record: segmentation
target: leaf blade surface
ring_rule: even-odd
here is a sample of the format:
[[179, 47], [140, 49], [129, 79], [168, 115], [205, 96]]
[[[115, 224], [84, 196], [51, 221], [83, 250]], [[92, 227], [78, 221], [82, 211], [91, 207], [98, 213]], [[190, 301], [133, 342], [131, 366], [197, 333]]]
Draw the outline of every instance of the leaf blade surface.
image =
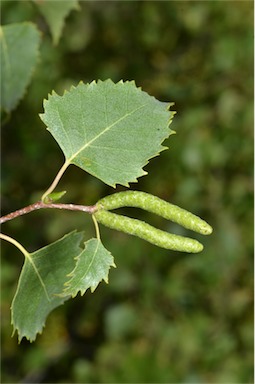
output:
[[35, 340], [37, 333], [41, 333], [47, 316], [55, 308], [62, 304], [69, 297], [62, 297], [59, 295], [62, 291], [68, 274], [74, 268], [75, 262], [75, 257], [81, 252], [80, 243], [83, 236], [82, 233], [72, 232], [59, 240], [30, 254], [25, 260], [20, 276], [17, 289], [11, 306], [13, 330], [17, 330], [19, 341], [24, 337], [31, 341]]
[[39, 32], [34, 24], [27, 22], [22, 23], [16, 23], [0, 27], [0, 31], [1, 53], [0, 57], [1, 75], [1, 106], [7, 113], [14, 109], [23, 95], [30, 81], [36, 64], [40, 39], [40, 35]]
[[146, 174], [143, 168], [151, 158], [157, 156], [164, 148], [161, 143], [173, 132], [168, 128], [174, 114], [169, 108], [169, 104], [160, 102], [137, 87], [134, 82], [121, 82], [115, 84], [110, 80], [86, 84], [80, 83], [77, 87], [73, 87], [61, 97], [54, 93], [44, 102], [45, 113], [40, 116], [59, 145], [64, 153], [67, 163], [76, 165], [111, 186], [118, 184], [128, 186], [130, 182], [136, 182], [137, 178]]
[[77, 262], [75, 268], [70, 274], [71, 279], [65, 284], [67, 286], [63, 294], [66, 295], [72, 295], [74, 298], [80, 291], [83, 296], [87, 289], [91, 288], [91, 292], [94, 292], [101, 280], [108, 282], [108, 276], [110, 267], [115, 267], [113, 256], [111, 254], [103, 245], [100, 240], [93, 238], [85, 243], [85, 248], [77, 258]]
[[34, 2], [37, 6], [47, 22], [49, 26], [52, 36], [54, 45], [58, 44], [64, 24], [65, 19], [69, 14], [73, 10], [79, 10], [79, 5], [77, 0], [68, 0], [46, 1], [42, 1], [34, 0]]

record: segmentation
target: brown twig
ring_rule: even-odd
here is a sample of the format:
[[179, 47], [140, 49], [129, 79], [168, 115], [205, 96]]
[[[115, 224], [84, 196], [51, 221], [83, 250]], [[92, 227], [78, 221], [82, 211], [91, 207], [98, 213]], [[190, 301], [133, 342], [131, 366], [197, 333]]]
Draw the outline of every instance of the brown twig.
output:
[[35, 210], [48, 208], [55, 209], [59, 209], [76, 211], [80, 211], [85, 212], [91, 214], [95, 213], [97, 211], [97, 207], [96, 205], [90, 206], [78, 205], [72, 204], [50, 203], [46, 204], [41, 201], [35, 203], [18, 210], [15, 211], [4, 216], [0, 217], [0, 224], [13, 219], [22, 215], [26, 214]]

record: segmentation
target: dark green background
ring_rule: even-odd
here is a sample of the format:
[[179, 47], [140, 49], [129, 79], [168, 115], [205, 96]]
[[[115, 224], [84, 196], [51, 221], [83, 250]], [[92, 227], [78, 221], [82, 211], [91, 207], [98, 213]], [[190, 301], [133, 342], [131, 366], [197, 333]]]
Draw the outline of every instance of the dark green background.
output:
[[[156, 217], [135, 210], [129, 212], [163, 229], [194, 236], [205, 244], [202, 254], [190, 255], [163, 250], [138, 239], [102, 228], [102, 240], [114, 256], [118, 268], [110, 272], [109, 285], [102, 283], [96, 291], [70, 301], [53, 312], [47, 321], [44, 333], [32, 344], [23, 340], [18, 346], [16, 336], [11, 339], [10, 306], [23, 260], [21, 254], [10, 244], [2, 244], [2, 383], [45, 383], [253, 383], [253, 1], [114, 1], [80, 2], [81, 10], [72, 12], [67, 19], [59, 45], [54, 48], [46, 23], [32, 3], [27, 1], [2, 1], [2, 24], [26, 20], [34, 21], [43, 32], [40, 59], [25, 97], [2, 130], [2, 210], [4, 214], [34, 202], [52, 181], [63, 162], [63, 155], [37, 115], [42, 112], [42, 101], [52, 89], [60, 93], [82, 80], [87, 83], [94, 79], [133, 80], [150, 94], [163, 101], [174, 101], [177, 113], [171, 126], [177, 133], [164, 143], [171, 148], [152, 160], [146, 169], [149, 174], [130, 187], [154, 194], [202, 216], [214, 227], [214, 233], [208, 237], [191, 234]], [[4, 233], [14, 237], [32, 251], [53, 241], [75, 228], [85, 230], [89, 239], [95, 233], [90, 217], [74, 212], [38, 211], [4, 224]], [[72, 165], [61, 180], [58, 190], [67, 189], [66, 203], [90, 204], [114, 190]]]

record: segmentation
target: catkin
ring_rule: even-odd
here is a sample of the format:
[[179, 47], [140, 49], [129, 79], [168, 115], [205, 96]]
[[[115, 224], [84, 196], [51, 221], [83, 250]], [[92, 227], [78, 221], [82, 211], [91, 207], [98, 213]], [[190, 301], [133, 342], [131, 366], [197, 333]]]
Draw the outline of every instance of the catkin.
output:
[[203, 220], [199, 217], [175, 205], [169, 203], [159, 198], [144, 192], [134, 191], [126, 191], [117, 193], [104, 197], [103, 199], [99, 200], [97, 204], [99, 208], [103, 208], [105, 210], [111, 210], [116, 209], [122, 207], [135, 207], [143, 209], [156, 214], [164, 218], [172, 221], [179, 224], [185, 228], [189, 229], [204, 235], [208, 235], [212, 233], [212, 228], [207, 222]]
[[133, 235], [143, 239], [157, 246], [167, 249], [184, 252], [195, 253], [201, 252], [203, 249], [203, 245], [197, 241], [193, 239], [172, 234], [166, 232], [158, 229], [142, 221], [124, 216], [120, 215], [101, 209], [96, 212], [94, 216], [99, 223], [101, 223], [107, 227]]

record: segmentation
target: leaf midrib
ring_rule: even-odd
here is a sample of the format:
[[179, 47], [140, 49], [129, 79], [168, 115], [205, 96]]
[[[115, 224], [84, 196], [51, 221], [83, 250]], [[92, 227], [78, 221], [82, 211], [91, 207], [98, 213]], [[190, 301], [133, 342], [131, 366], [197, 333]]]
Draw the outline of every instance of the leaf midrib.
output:
[[88, 147], [101, 136], [107, 132], [120, 122], [129, 116], [136, 112], [140, 109], [146, 106], [146, 104], [144, 104], [142, 105], [130, 112], [125, 114], [125, 115], [120, 118], [110, 125], [108, 126], [101, 132], [92, 139], [87, 143], [85, 144], [75, 153], [68, 159], [66, 159], [67, 164], [71, 164], [74, 159], [85, 149]]
[[51, 300], [48, 293], [42, 277], [41, 276], [38, 269], [37, 268], [32, 258], [32, 255], [30, 254], [28, 255], [27, 256], [27, 260], [31, 263], [33, 270], [34, 268], [35, 273], [37, 276], [42, 286], [43, 290], [45, 293], [47, 300], [48, 301], [50, 302]]

